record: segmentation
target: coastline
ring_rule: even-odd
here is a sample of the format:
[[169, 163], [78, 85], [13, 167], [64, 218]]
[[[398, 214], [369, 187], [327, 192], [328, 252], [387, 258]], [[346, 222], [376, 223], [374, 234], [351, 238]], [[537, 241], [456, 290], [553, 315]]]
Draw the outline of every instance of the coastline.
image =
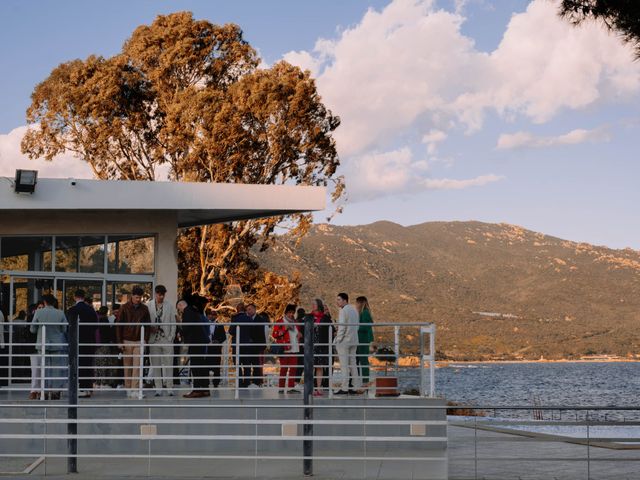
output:
[[436, 361], [436, 367], [444, 367], [458, 365], [481, 364], [516, 364], [539, 363], [640, 363], [640, 359], [616, 358], [608, 359], [601, 358], [597, 359], [555, 359], [521, 360], [498, 360], [448, 361]]
[[[640, 363], [640, 358], [589, 358], [587, 359], [566, 359], [508, 360], [463, 360], [465, 361], [446, 360], [436, 361], [436, 368], [443, 368], [458, 365], [491, 364], [525, 364], [564, 363]], [[409, 356], [399, 359], [398, 366], [404, 368], [418, 367], [420, 363], [418, 356]], [[370, 357], [370, 366], [377, 368], [385, 368], [385, 363], [378, 360], [374, 357]], [[392, 367], [393, 363], [389, 362], [388, 367]]]

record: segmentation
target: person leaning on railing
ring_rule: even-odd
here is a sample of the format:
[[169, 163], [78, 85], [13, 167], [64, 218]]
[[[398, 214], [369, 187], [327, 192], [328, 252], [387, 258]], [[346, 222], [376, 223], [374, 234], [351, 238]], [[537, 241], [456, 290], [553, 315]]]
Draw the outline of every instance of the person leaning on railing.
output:
[[140, 359], [141, 352], [140, 348], [142, 325], [145, 325], [144, 334], [144, 344], [148, 342], [150, 331], [148, 327], [151, 322], [148, 308], [142, 302], [142, 297], [144, 292], [141, 287], [137, 286], [132, 289], [131, 299], [120, 308], [120, 313], [116, 321], [116, 335], [119, 346], [123, 354], [123, 358], [125, 382], [125, 387], [128, 397], [132, 398], [136, 397], [139, 386], [140, 376], [139, 370], [141, 358]]
[[[67, 320], [65, 314], [57, 308], [58, 302], [53, 295], [48, 294], [41, 297], [45, 307], [36, 311], [30, 326], [30, 331], [37, 334], [37, 349], [40, 354], [44, 354], [45, 374], [44, 384], [46, 391], [45, 398], [59, 401], [65, 382], [68, 358], [64, 355], [67, 351]], [[44, 331], [44, 353], [43, 350], [43, 335]]]

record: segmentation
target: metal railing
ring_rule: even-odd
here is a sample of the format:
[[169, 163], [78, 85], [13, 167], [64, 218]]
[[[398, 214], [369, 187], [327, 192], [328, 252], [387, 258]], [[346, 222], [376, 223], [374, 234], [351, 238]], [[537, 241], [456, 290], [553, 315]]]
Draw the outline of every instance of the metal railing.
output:
[[[290, 354], [291, 343], [282, 343], [271, 335], [275, 324], [256, 323], [217, 323], [215, 327], [225, 329], [225, 341], [220, 343], [151, 342], [144, 340], [157, 325], [128, 323], [128, 327], [140, 325], [140, 335], [135, 344], [111, 342], [77, 343], [80, 390], [98, 394], [110, 387], [141, 399], [150, 392], [190, 392], [198, 385], [205, 391], [232, 392], [237, 399], [242, 391], [260, 387], [290, 394], [302, 380], [305, 353], [302, 338], [298, 341], [299, 351]], [[375, 377], [384, 376], [402, 377], [407, 371], [418, 372], [418, 377], [409, 381], [422, 396], [435, 397], [435, 325], [427, 323], [391, 323], [379, 322], [374, 325], [376, 336], [387, 338], [386, 350], [370, 351], [370, 343], [349, 344], [351, 353], [341, 358], [357, 366], [357, 374], [350, 373], [351, 386], [341, 385], [343, 370], [349, 367], [340, 363], [340, 345], [335, 344], [334, 335], [328, 335], [328, 343], [314, 343], [312, 353], [312, 373], [320, 372], [324, 382], [320, 386], [313, 380], [316, 391], [331, 398], [337, 388], [360, 389], [360, 394], [384, 393], [384, 387], [376, 389]], [[16, 342], [12, 335], [0, 356], [5, 366], [0, 365], [0, 391], [17, 392], [37, 392], [41, 401], [66, 388], [61, 386], [68, 378], [69, 343], [47, 343], [47, 329], [67, 324], [39, 323], [41, 343]], [[228, 333], [233, 329], [265, 328], [271, 332], [263, 343], [240, 343], [241, 332], [233, 336]], [[109, 336], [115, 337], [115, 329], [119, 324], [96, 323], [81, 323], [79, 329], [113, 329]], [[214, 324], [174, 322], [162, 324], [183, 328], [190, 326], [208, 328]], [[30, 323], [12, 322], [12, 332], [30, 328]], [[359, 327], [359, 324], [341, 324], [340, 328]], [[304, 329], [304, 323], [292, 323], [293, 328]], [[338, 324], [326, 326], [335, 331]]]
[[[640, 421], [626, 420], [624, 415], [640, 418], [640, 407], [584, 406], [503, 406], [490, 405], [470, 406], [457, 405], [446, 407], [450, 414], [448, 418], [449, 456], [449, 478], [512, 478], [613, 479], [638, 478], [640, 455]], [[539, 414], [543, 420], [530, 420]], [[621, 415], [624, 420], [610, 420]], [[520, 414], [523, 418], [514, 418], [514, 414]]]
[[[79, 405], [33, 402], [0, 404], [0, 458], [37, 458], [41, 461], [40, 472], [55, 474], [60, 472], [63, 460], [70, 458], [65, 441], [80, 440], [80, 449], [73, 455], [80, 463], [80, 470], [89, 473], [100, 471], [113, 477], [128, 474], [144, 465], [147, 475], [240, 476], [268, 477], [299, 473], [302, 461], [313, 461], [313, 472], [333, 478], [385, 478], [385, 468], [394, 468], [393, 478], [508, 479], [561, 479], [637, 478], [640, 444], [640, 421], [604, 420], [606, 412], [621, 414], [640, 414], [640, 407], [560, 406], [451, 406], [389, 400], [384, 404], [353, 402], [332, 403], [307, 406], [282, 402], [267, 404], [257, 402], [153, 404], [131, 403], [86, 403]], [[557, 419], [561, 410], [565, 420], [535, 420], [499, 417], [501, 411], [519, 411], [529, 417], [535, 409]], [[463, 410], [477, 414], [495, 412], [498, 417], [445, 415]], [[74, 407], [80, 411], [77, 419], [66, 419], [66, 409]], [[77, 427], [77, 433], [70, 436], [65, 429], [70, 423]], [[303, 412], [308, 407], [314, 412], [311, 419], [304, 418]], [[312, 441], [313, 448], [305, 453], [302, 445]], [[171, 468], [164, 467], [163, 461], [173, 462]]]
[[[368, 477], [385, 462], [411, 470], [417, 465], [426, 470], [434, 469], [443, 474], [436, 478], [446, 478], [446, 421], [442, 407], [433, 412], [423, 405], [303, 405], [279, 402], [271, 404], [220, 403], [216, 404], [81, 404], [77, 419], [66, 419], [66, 410], [77, 405], [28, 403], [17, 408], [15, 404], [0, 404], [0, 458], [40, 458], [43, 473], [59, 473], [61, 464], [54, 461], [72, 458], [79, 460], [81, 471], [100, 471], [113, 475], [130, 473], [131, 464], [121, 462], [145, 461], [149, 477], [160, 473], [153, 467], [161, 461], [213, 461], [209, 464], [173, 463], [181, 474], [209, 476], [241, 476], [268, 477], [266, 469], [274, 467], [274, 476], [299, 473], [301, 462], [314, 462], [316, 472], [350, 478]], [[80, 449], [73, 454], [68, 452], [66, 442], [72, 439], [80, 442]], [[63, 428], [74, 424], [77, 433], [71, 435]], [[313, 411], [311, 418], [304, 418], [303, 411], [309, 407]], [[314, 470], [306, 463], [304, 473], [311, 474]], [[122, 464], [123, 471], [114, 471]], [[170, 472], [161, 470], [164, 476]]]

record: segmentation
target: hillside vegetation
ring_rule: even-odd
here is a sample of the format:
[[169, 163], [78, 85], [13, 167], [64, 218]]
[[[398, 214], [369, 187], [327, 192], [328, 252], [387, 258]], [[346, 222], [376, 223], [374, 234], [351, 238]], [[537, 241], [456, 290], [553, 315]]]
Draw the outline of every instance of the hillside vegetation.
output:
[[[289, 273], [300, 272], [303, 284], [301, 301], [306, 307], [315, 296], [325, 299], [336, 316], [334, 301], [337, 291], [347, 291], [353, 296], [364, 294], [369, 298], [376, 322], [428, 321], [437, 323], [437, 346], [439, 357], [458, 360], [503, 359], [571, 359], [597, 354], [632, 356], [640, 351], [640, 252], [631, 249], [617, 250], [559, 239], [511, 225], [474, 222], [434, 222], [405, 227], [388, 221], [362, 226], [316, 225], [297, 247], [283, 235], [272, 250], [259, 254], [262, 264], [276, 272]], [[376, 331], [378, 343], [389, 343], [392, 330], [380, 328]], [[416, 349], [415, 335], [404, 332], [403, 345]]]

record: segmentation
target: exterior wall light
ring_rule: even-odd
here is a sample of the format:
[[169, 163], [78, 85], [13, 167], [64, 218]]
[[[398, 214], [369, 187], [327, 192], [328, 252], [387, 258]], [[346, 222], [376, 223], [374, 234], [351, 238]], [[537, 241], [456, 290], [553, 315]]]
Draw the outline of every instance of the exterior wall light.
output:
[[18, 169], [15, 174], [14, 191], [17, 193], [28, 193], [32, 195], [35, 190], [37, 182], [37, 176], [38, 172], [35, 170], [26, 170]]

